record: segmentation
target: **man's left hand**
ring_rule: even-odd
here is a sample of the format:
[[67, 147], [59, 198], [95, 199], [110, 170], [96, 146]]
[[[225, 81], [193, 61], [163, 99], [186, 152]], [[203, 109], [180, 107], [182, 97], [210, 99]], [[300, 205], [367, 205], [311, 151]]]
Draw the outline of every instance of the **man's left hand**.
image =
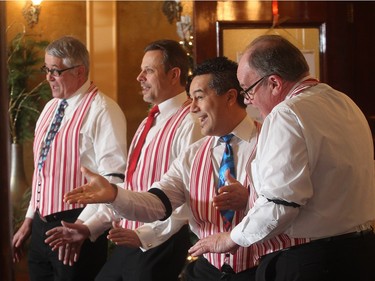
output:
[[226, 172], [226, 179], [227, 185], [219, 188], [219, 194], [213, 198], [213, 205], [216, 209], [221, 210], [232, 210], [236, 211], [241, 210], [245, 210], [247, 206], [249, 197], [249, 192], [247, 188], [242, 185], [234, 178], [230, 174], [229, 169]]
[[127, 247], [134, 248], [138, 248], [142, 246], [141, 242], [138, 236], [134, 230], [122, 228], [119, 224], [118, 222], [113, 222], [113, 229], [109, 230], [109, 235], [106, 237], [117, 245], [125, 246]]
[[201, 239], [194, 245], [189, 249], [189, 254], [196, 257], [205, 253], [235, 253], [240, 246], [234, 243], [230, 237], [230, 232], [224, 232], [222, 233], [218, 233]]

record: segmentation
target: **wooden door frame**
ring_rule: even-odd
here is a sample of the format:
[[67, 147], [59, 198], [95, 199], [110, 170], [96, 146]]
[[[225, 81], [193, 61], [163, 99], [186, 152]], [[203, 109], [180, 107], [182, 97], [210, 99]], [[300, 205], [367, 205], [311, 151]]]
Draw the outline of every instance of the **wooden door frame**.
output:
[[[252, 28], [257, 29], [264, 28], [266, 29], [272, 27], [272, 23], [268, 21], [216, 21], [216, 56], [223, 56], [223, 33], [225, 29], [247, 29]], [[284, 28], [317, 28], [319, 31], [319, 52], [320, 80], [325, 82], [326, 78], [326, 68], [327, 70], [326, 53], [325, 48], [322, 47], [323, 43], [326, 39], [326, 23], [321, 21], [317, 22], [310, 21], [312, 22], [288, 22], [281, 27]], [[279, 28], [275, 28], [276, 31]]]
[[1, 226], [0, 235], [0, 247], [1, 251], [0, 256], [0, 265], [1, 279], [5, 281], [9, 281], [13, 280], [12, 271], [13, 266], [12, 259], [12, 251], [11, 238], [12, 232], [10, 200], [10, 175], [9, 170], [10, 158], [9, 154], [10, 148], [10, 141], [8, 114], [8, 96], [7, 81], [6, 58], [6, 36], [5, 32], [6, 22], [6, 12], [5, 2], [0, 2], [0, 79], [1, 83], [0, 98], [0, 119], [2, 123], [0, 130], [0, 152], [2, 159], [2, 167], [0, 170], [0, 198], [2, 198], [2, 202], [0, 205], [0, 214], [1, 212], [0, 221]]

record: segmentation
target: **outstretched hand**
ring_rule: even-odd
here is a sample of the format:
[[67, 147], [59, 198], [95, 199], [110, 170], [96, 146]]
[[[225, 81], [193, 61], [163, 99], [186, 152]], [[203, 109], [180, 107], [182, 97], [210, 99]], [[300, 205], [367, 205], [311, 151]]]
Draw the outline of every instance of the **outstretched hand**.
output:
[[46, 232], [47, 238], [45, 241], [52, 249], [52, 250], [56, 250], [59, 246], [64, 246], [69, 243], [82, 242], [90, 236], [90, 232], [87, 226], [81, 223], [70, 223], [63, 221], [61, 221], [62, 226], [56, 227]]
[[189, 254], [196, 257], [205, 253], [235, 253], [239, 247], [230, 237], [230, 233], [228, 232], [216, 233], [218, 234], [211, 235], [199, 240], [199, 241], [188, 250]]
[[213, 198], [213, 206], [219, 210], [245, 210], [248, 203], [249, 193], [248, 189], [239, 183], [236, 179], [231, 176], [229, 168], [225, 173], [227, 185], [219, 188], [219, 194]]
[[78, 187], [64, 195], [64, 201], [70, 204], [78, 203], [82, 204], [99, 203], [106, 203], [113, 202], [117, 195], [117, 189], [108, 182], [108, 180], [98, 174], [93, 173], [88, 169], [82, 166], [81, 170], [84, 175], [88, 180], [88, 184]]
[[53, 228], [45, 233], [48, 237], [45, 241], [52, 249], [54, 251], [58, 250], [59, 254], [58, 255], [59, 260], [66, 264], [72, 265], [77, 262], [79, 257], [82, 245], [84, 243], [85, 239], [89, 237], [90, 232], [87, 226], [81, 223], [70, 223], [62, 221], [62, 226]]

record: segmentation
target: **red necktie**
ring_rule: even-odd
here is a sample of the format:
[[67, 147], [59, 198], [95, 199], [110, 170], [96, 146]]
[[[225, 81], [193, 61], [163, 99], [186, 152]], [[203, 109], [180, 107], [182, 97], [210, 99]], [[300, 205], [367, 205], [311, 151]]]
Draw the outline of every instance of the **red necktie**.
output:
[[155, 105], [150, 111], [147, 118], [145, 125], [136, 145], [130, 157], [129, 162], [129, 166], [127, 170], [127, 183], [131, 182], [133, 174], [137, 165], [138, 160], [144, 143], [147, 135], [154, 121], [155, 117], [156, 114], [160, 112], [157, 105]]

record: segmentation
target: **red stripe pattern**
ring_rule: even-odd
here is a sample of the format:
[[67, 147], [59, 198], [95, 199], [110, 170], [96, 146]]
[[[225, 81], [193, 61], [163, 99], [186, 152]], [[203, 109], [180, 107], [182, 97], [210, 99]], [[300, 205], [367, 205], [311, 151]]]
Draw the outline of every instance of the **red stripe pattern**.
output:
[[[91, 84], [87, 93], [80, 102], [72, 116], [72, 118], [62, 125], [51, 145], [51, 147], [44, 164], [41, 170], [35, 169], [33, 177], [32, 202], [33, 202], [34, 210], [39, 209], [40, 213], [44, 216], [58, 212], [84, 207], [82, 204], [67, 204], [63, 202], [63, 198], [64, 194], [79, 186], [87, 183], [80, 169], [79, 136], [82, 123], [98, 90], [96, 86]], [[36, 167], [38, 163], [38, 159], [45, 135], [48, 129], [58, 104], [58, 98], [47, 106], [43, 111], [36, 127], [34, 145], [33, 149], [34, 155], [34, 166]]]
[[[190, 112], [190, 108], [191, 100], [187, 100], [178, 111], [169, 118], [163, 127], [155, 136], [145, 149], [143, 155], [139, 158], [138, 163], [133, 175], [131, 182], [127, 182], [127, 178], [125, 181], [127, 184], [127, 188], [136, 191], [147, 191], [153, 183], [160, 180], [162, 175], [167, 172], [171, 162], [171, 155], [173, 139], [181, 123]], [[135, 229], [142, 225], [143, 223], [135, 221], [129, 221], [123, 218], [122, 223], [123, 228]], [[130, 151], [132, 151], [136, 145], [138, 136], [142, 131], [146, 121], [145, 119], [137, 130], [130, 147]], [[129, 167], [129, 162], [126, 166]]]
[[[211, 149], [213, 144], [214, 137], [208, 137], [199, 149], [192, 163], [192, 168], [190, 178], [190, 199], [192, 212], [199, 229], [199, 237], [203, 238], [214, 234], [226, 231], [220, 212], [213, 207], [212, 203], [212, 199], [215, 195], [215, 189]], [[249, 247], [240, 247], [236, 253], [227, 257], [223, 254], [212, 253], [204, 254], [208, 261], [217, 268], [220, 269], [225, 262], [231, 266], [236, 273], [258, 265], [260, 257], [266, 254], [280, 249], [307, 242], [303, 239], [292, 239], [286, 235], [280, 235], [263, 243], [254, 244]], [[242, 184], [249, 187], [249, 208], [252, 208], [257, 197], [257, 195], [249, 174], [251, 161], [255, 158], [256, 142], [254, 144], [248, 159], [246, 167], [236, 167], [236, 171], [247, 171], [246, 180]], [[244, 211], [236, 211], [234, 215], [232, 225], [228, 232], [239, 223], [245, 216]]]

